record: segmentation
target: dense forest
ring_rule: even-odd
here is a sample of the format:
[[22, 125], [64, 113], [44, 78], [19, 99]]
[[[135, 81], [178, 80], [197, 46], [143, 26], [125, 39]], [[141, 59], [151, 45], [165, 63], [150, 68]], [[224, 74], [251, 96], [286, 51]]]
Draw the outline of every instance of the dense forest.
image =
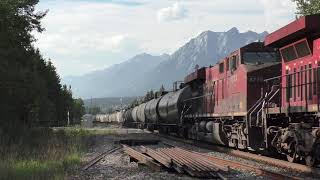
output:
[[35, 42], [34, 33], [40, 33], [45, 30], [41, 25], [41, 20], [46, 16], [47, 12], [36, 12], [35, 7], [38, 3], [38, 0], [1, 0], [0, 3], [0, 100], [0, 131], [9, 131], [19, 126], [29, 127], [36, 126], [62, 126], [67, 125], [69, 116], [70, 124], [78, 123], [84, 111], [83, 101], [80, 99], [73, 99], [72, 95], [71, 88], [66, 85], [61, 85], [60, 78], [50, 59], [45, 59], [37, 48], [32, 44]]

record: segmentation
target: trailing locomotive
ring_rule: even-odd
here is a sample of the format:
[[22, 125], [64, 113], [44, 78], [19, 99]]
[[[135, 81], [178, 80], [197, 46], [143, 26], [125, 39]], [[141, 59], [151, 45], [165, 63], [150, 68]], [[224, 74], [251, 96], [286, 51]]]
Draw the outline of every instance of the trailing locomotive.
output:
[[179, 136], [223, 145], [239, 149], [271, 154], [277, 153], [287, 156], [288, 161], [295, 162], [303, 160], [307, 165], [312, 166], [320, 159], [320, 131], [319, 124], [320, 72], [320, 15], [310, 15], [297, 20], [267, 36], [264, 43], [260, 42], [255, 42], [240, 48], [221, 60], [214, 66], [198, 69], [186, 77], [180, 89], [170, 92], [156, 99], [151, 100], [124, 113], [132, 116], [125, 119], [136, 122], [142, 128], [146, 127], [150, 130], [157, 129], [161, 133], [175, 134]]

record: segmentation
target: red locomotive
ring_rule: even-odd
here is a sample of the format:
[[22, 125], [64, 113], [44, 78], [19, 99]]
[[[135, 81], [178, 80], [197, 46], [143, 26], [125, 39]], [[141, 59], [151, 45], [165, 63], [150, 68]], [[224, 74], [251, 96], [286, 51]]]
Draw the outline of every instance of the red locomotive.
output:
[[278, 48], [281, 55], [282, 65], [282, 71], [280, 79], [281, 83], [279, 87], [281, 99], [281, 102], [275, 107], [270, 108], [266, 107], [266, 119], [275, 119], [277, 126], [273, 127], [268, 127], [268, 132], [272, 139], [271, 145], [280, 152], [287, 155], [289, 161], [296, 161], [304, 159], [308, 165], [313, 165], [316, 160], [320, 160], [320, 143], [319, 139], [320, 135], [319, 122], [319, 99], [320, 95], [319, 90], [320, 71], [319, 67], [320, 63], [320, 15], [311, 15], [303, 17], [272, 33], [265, 40], [265, 45], [271, 47]]
[[184, 137], [223, 145], [235, 148], [265, 153], [275, 153], [285, 155], [292, 163], [303, 159], [307, 165], [313, 166], [317, 160], [320, 160], [320, 152], [319, 101], [320, 62], [320, 14], [303, 17], [276, 31], [266, 37], [265, 43], [259, 42], [249, 44], [235, 51], [225, 58], [221, 60], [214, 66], [198, 69], [186, 77], [181, 88], [145, 103], [144, 108], [139, 110], [147, 116], [131, 117], [127, 119], [137, 119], [136, 123], [142, 123], [151, 130], [158, 129], [160, 133], [172, 133]]
[[256, 42], [243, 47], [232, 53], [227, 57], [220, 61], [214, 66], [206, 69], [206, 78], [191, 78], [192, 74], [186, 77], [185, 83], [191, 87], [193, 94], [201, 94], [201, 96], [193, 97], [189, 99], [185, 100], [185, 107], [192, 107], [184, 115], [185, 124], [190, 124], [193, 131], [188, 133], [193, 137], [199, 139], [205, 139], [210, 142], [214, 142], [236, 148], [245, 149], [258, 150], [265, 146], [262, 140], [263, 129], [252, 123], [250, 125], [248, 116], [251, 115], [252, 122], [256, 117], [259, 109], [253, 108], [260, 99], [261, 102], [261, 92], [264, 88], [264, 80], [280, 74], [281, 67], [277, 53], [273, 48], [267, 48], [260, 42]]

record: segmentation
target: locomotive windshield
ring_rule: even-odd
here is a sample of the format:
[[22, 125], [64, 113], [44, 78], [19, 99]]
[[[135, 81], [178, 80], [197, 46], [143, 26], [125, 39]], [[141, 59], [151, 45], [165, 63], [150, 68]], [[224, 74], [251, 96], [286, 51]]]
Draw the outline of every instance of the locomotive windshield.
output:
[[243, 60], [245, 64], [249, 64], [266, 63], [279, 62], [279, 58], [278, 53], [274, 52], [245, 52], [243, 55]]

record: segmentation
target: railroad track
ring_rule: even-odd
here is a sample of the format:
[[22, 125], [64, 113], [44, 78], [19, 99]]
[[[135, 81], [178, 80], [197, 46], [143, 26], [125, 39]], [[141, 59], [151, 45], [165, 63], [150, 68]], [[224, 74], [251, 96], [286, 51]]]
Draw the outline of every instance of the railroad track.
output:
[[165, 148], [158, 148], [154, 149], [143, 146], [140, 146], [140, 148], [133, 149], [126, 145], [122, 145], [125, 153], [129, 155], [130, 157], [136, 159], [140, 163], [144, 164], [157, 171], [160, 171], [163, 167], [166, 169], [173, 169], [179, 173], [184, 173], [188, 174], [193, 177], [205, 178], [209, 178], [213, 177], [225, 180], [226, 176], [230, 176], [230, 169], [240, 170], [254, 172], [258, 176], [263, 176], [269, 179], [286, 180], [288, 179], [299, 180], [300, 178], [295, 177], [273, 172], [266, 170], [250, 165], [242, 163], [235, 161], [227, 160], [209, 155], [205, 153], [201, 153], [184, 149], [183, 148], [167, 144], [173, 147]]
[[[305, 165], [293, 163], [286, 161], [273, 158], [265, 156], [255, 154], [241, 151], [232, 149], [231, 148], [213, 145], [197, 141], [187, 139], [183, 139], [167, 135], [159, 134], [154, 133], [154, 135], [167, 139], [179, 142], [186, 144], [195, 146], [210, 150], [212, 150], [224, 153], [233, 156], [255, 161], [261, 163], [261, 162], [267, 164], [277, 167], [281, 168], [288, 169], [302, 173], [311, 174], [320, 177], [320, 169], [318, 168], [310, 167]], [[277, 179], [291, 179], [294, 177], [287, 176], [269, 171], [261, 169], [245, 164], [223, 159], [218, 158], [207, 154], [202, 154], [207, 156], [207, 158], [221, 162], [222, 164], [226, 164], [232, 167], [255, 172], [259, 175], [265, 175], [269, 177], [273, 177]], [[164, 143], [170, 146], [175, 146], [169, 143]]]
[[88, 170], [91, 167], [97, 163], [107, 155], [112, 153], [116, 151], [121, 149], [123, 147], [119, 146], [115, 146], [109, 150], [102, 153], [97, 156], [88, 162], [82, 169], [84, 172], [84, 170]]

